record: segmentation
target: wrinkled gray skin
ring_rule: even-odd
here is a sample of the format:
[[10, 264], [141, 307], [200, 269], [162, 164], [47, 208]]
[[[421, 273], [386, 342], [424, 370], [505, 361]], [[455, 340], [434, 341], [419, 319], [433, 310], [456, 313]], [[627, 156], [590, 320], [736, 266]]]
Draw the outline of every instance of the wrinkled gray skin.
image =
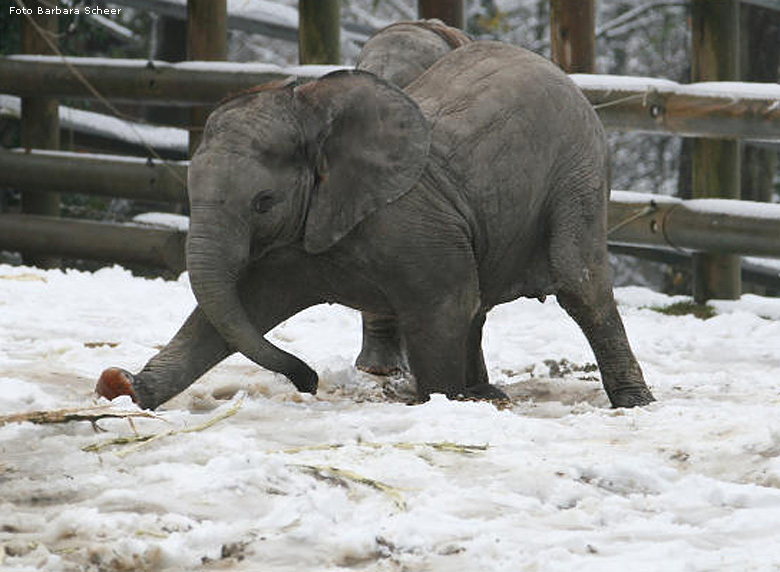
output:
[[311, 305], [331, 301], [398, 320], [420, 400], [435, 392], [452, 396], [494, 397], [504, 395], [489, 384], [480, 344], [485, 315], [494, 306], [521, 296], [538, 297], [553, 293], [581, 328], [595, 353], [608, 397], [614, 407], [640, 406], [653, 400], [629, 346], [608, 280], [606, 241], [606, 206], [609, 192], [607, 148], [603, 128], [588, 102], [565, 74], [543, 58], [511, 45], [475, 41], [443, 57], [404, 91], [365, 72], [339, 72], [300, 87], [281, 87], [237, 98], [212, 112], [189, 172], [191, 219], [187, 251], [191, 285], [199, 304], [175, 337], [131, 381], [140, 406], [152, 409], [182, 391], [214, 365], [237, 350], [262, 366], [286, 375], [300, 391], [316, 392], [317, 374], [303, 362], [270, 344], [263, 335], [283, 320]]
[[370, 72], [402, 88], [410, 84], [441, 58], [457, 48], [470, 42], [470, 38], [461, 30], [447, 26], [439, 20], [421, 20], [417, 21], [395, 23], [381, 30], [369, 39], [363, 47], [356, 63], [356, 68]]
[[[439, 20], [420, 20], [395, 23], [379, 31], [366, 42], [356, 63], [356, 68], [370, 72], [402, 88], [409, 85], [443, 56], [472, 41], [463, 31], [446, 25]], [[386, 375], [408, 372], [408, 361], [396, 319], [392, 316], [384, 316], [362, 312], [363, 336], [362, 347], [356, 361], [357, 368], [376, 375]]]

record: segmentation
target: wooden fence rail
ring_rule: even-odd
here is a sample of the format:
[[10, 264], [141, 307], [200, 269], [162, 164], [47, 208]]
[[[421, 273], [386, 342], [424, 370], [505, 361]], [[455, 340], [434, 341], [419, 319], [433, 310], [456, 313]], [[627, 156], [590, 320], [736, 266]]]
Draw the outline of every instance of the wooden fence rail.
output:
[[[326, 66], [297, 66], [284, 68], [272, 65], [201, 62], [170, 63], [141, 60], [112, 60], [96, 58], [69, 58], [67, 65], [61, 58], [49, 56], [9, 56], [0, 58], [0, 93], [24, 96], [44, 94], [62, 98], [95, 98], [74, 73], [74, 69], [106, 99], [183, 106], [213, 104], [226, 96], [265, 82], [296, 76], [303, 80], [316, 78], [338, 67]], [[780, 87], [776, 84], [735, 84], [728, 82], [712, 82], [684, 85], [669, 81], [640, 78], [574, 74], [572, 78], [593, 104], [608, 129], [722, 138], [743, 138], [780, 141]]]
[[677, 248], [686, 250], [780, 258], [780, 204], [774, 204], [724, 199], [698, 199], [686, 201], [670, 197], [638, 193], [614, 191], [609, 206], [609, 241], [615, 243], [626, 243]]
[[300, 66], [285, 68], [269, 64], [239, 64], [227, 62], [190, 62], [172, 63], [132, 59], [68, 58], [67, 63], [58, 57], [32, 56], [8, 56], [0, 58], [0, 93], [24, 96], [47, 94], [58, 97], [95, 99], [96, 94], [85, 86], [85, 79], [101, 96], [113, 101], [143, 103], [156, 103], [172, 106], [212, 105], [229, 95], [271, 81], [283, 79], [294, 75], [303, 79], [319, 77], [331, 69], [339, 69], [328, 66]]
[[[675, 247], [704, 251], [774, 257], [780, 258], [780, 204], [757, 203], [748, 201], [709, 199], [687, 201], [665, 196], [614, 191], [609, 206], [610, 241], [616, 242]], [[165, 202], [186, 202], [187, 162], [165, 162], [106, 155], [83, 155], [65, 152], [13, 150], [0, 152], [0, 186], [32, 191], [45, 187], [52, 190]]]
[[[609, 242], [615, 245], [644, 245], [669, 247], [683, 251], [703, 251], [780, 258], [780, 205], [731, 200], [703, 199], [688, 201], [654, 195], [615, 191], [609, 205]], [[13, 250], [86, 259], [143, 264], [167, 268], [179, 272], [185, 269], [184, 246], [187, 233], [177, 230], [24, 215], [0, 214], [0, 249]]]
[[681, 84], [648, 78], [617, 77], [575, 74], [571, 76], [595, 107], [605, 127], [609, 130], [634, 131], [649, 133], [670, 134], [694, 137], [725, 138], [745, 138], [780, 142], [780, 85], [724, 82], [708, 82], [692, 84]]
[[35, 192], [40, 190], [100, 195], [146, 201], [180, 203], [187, 203], [186, 181], [187, 177], [187, 162], [169, 161], [164, 163], [156, 160], [108, 155], [87, 155], [79, 153], [17, 150], [7, 151], [0, 150], [0, 187], [12, 188], [24, 191]]
[[[265, 82], [295, 75], [303, 79], [315, 78], [335, 67], [311, 66], [283, 68], [272, 65], [192, 62], [179, 64], [133, 60], [70, 58], [69, 65], [55, 57], [0, 57], [0, 93], [80, 98], [95, 97], [74, 74], [73, 68], [106, 99], [188, 106], [212, 104], [227, 95]], [[746, 137], [780, 142], [780, 87], [767, 85], [741, 86], [714, 83], [685, 86], [643, 78], [618, 78], [572, 75], [594, 105], [608, 128], [727, 138]], [[780, 205], [718, 200], [683, 201], [659, 196], [615, 193], [609, 207], [610, 242], [622, 244], [639, 244], [780, 258]], [[153, 201], [180, 202], [186, 200], [186, 162], [160, 162], [114, 156], [16, 150], [0, 152], [0, 187], [86, 193]], [[0, 216], [0, 249], [166, 267], [178, 272], [184, 269], [184, 232], [172, 230], [8, 214]]]
[[0, 249], [83, 259], [130, 264], [140, 264], [168, 269], [178, 272], [185, 270], [185, 249], [186, 233], [169, 229], [147, 227], [29, 215], [3, 214], [0, 218]]

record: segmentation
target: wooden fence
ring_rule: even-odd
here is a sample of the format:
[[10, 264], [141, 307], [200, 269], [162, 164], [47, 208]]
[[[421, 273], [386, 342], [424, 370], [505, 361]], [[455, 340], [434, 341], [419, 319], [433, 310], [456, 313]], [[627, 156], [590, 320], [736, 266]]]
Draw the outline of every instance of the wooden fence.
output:
[[[85, 98], [95, 97], [76, 77], [82, 76], [106, 99], [186, 105], [212, 103], [229, 94], [263, 82], [279, 79], [294, 73], [304, 79], [313, 79], [334, 68], [318, 66], [287, 68], [257, 64], [190, 63], [172, 64], [134, 60], [119, 61], [85, 58], [69, 58], [68, 63], [52, 56], [13, 56], [0, 58], [0, 92], [24, 96], [43, 94], [54, 97]], [[715, 137], [738, 137], [780, 142], [780, 86], [758, 85], [752, 90], [728, 84], [683, 85], [646, 78], [572, 75], [594, 105], [607, 128]], [[610, 226], [616, 228], [609, 238], [612, 242], [671, 246], [687, 249], [780, 257], [780, 206], [762, 203], [748, 210], [742, 201], [718, 201], [716, 210], [691, 210], [678, 200], [671, 209], [663, 197], [655, 197], [652, 210], [647, 196], [638, 204], [624, 198], [610, 204]], [[48, 151], [0, 150], [0, 186], [31, 192], [39, 191], [92, 194], [152, 201], [185, 202], [186, 163], [105, 155], [100, 156]], [[159, 247], [160, 233], [177, 234], [173, 231], [159, 231], [152, 242], [121, 238], [126, 234], [138, 235], [140, 229], [119, 225], [50, 220], [46, 217], [36, 217], [34, 226], [24, 226], [18, 216], [0, 214], [0, 247], [5, 249], [160, 265], [181, 271], [184, 257], [170, 255], [171, 244], [184, 244], [180, 238], [163, 241], [166, 248]], [[90, 247], [94, 242], [107, 245], [99, 251]]]
[[[266, 64], [242, 64], [214, 62], [187, 62], [175, 64], [142, 60], [117, 60], [72, 57], [65, 61], [55, 56], [0, 56], [0, 93], [29, 97], [45, 94], [51, 97], [94, 99], [95, 94], [87, 85], [107, 99], [120, 102], [152, 103], [182, 106], [213, 104], [230, 94], [267, 82], [295, 75], [301, 79], [313, 79], [340, 67], [336, 66], [300, 66], [284, 68]], [[595, 107], [607, 129], [673, 134], [696, 137], [737, 138], [780, 141], [780, 85], [758, 84], [749, 90], [730, 82], [710, 82], [684, 85], [669, 81], [646, 78], [575, 74], [571, 76]]]
[[[283, 68], [271, 65], [216, 62], [190, 62], [178, 64], [140, 60], [116, 60], [46, 56], [10, 56], [0, 58], [0, 92], [24, 97], [93, 98], [183, 106], [212, 105], [227, 95], [261, 83], [295, 75], [304, 79], [317, 78], [334, 67], [310, 66]], [[645, 78], [625, 78], [573, 74], [575, 80], [596, 109], [607, 129], [677, 134], [699, 137], [780, 141], [780, 86], [754, 85], [719, 83], [685, 85]], [[617, 193], [609, 206], [610, 241], [615, 243], [665, 246], [670, 248], [780, 258], [780, 205], [757, 204], [747, 205], [742, 201], [705, 200], [686, 202], [654, 196], [633, 196]], [[24, 150], [0, 151], [0, 187], [16, 188], [34, 194], [41, 191], [96, 194], [144, 200], [180, 202], [186, 199], [186, 162], [176, 162]], [[0, 218], [0, 249], [167, 267], [176, 271], [184, 270], [184, 235], [181, 231], [20, 215], [2, 214]]]

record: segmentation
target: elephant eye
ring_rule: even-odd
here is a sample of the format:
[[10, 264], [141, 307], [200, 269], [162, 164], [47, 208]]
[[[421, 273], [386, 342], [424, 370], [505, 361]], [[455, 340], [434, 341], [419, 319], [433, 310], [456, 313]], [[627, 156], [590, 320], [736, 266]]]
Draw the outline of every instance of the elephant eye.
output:
[[254, 212], [261, 214], [268, 212], [279, 200], [274, 195], [273, 191], [268, 190], [258, 191], [251, 201], [251, 207]]

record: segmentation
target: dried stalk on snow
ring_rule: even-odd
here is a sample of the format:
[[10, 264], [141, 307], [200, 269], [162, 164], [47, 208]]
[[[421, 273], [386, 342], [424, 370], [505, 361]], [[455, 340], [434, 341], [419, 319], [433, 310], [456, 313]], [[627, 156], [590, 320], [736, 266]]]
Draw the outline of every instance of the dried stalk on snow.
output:
[[400, 510], [405, 511], [407, 507], [406, 503], [399, 489], [385, 483], [363, 476], [351, 471], [329, 466], [303, 465], [289, 465], [309, 473], [318, 478], [336, 482], [345, 486], [351, 482], [368, 486], [383, 493], [392, 499], [394, 503]]
[[[444, 452], [450, 452], [462, 454], [475, 454], [487, 451], [490, 445], [465, 445], [444, 441], [446, 442], [425, 442], [421, 443], [407, 442], [382, 443], [370, 442], [361, 442], [354, 444], [358, 446], [375, 449], [380, 449], [384, 447], [391, 447], [404, 450], [412, 450], [418, 448], [430, 448]], [[345, 444], [338, 443], [334, 444], [322, 444], [292, 448], [279, 451], [270, 451], [286, 454], [296, 454], [301, 452], [310, 451], [335, 450], [348, 446]]]
[[97, 452], [107, 447], [118, 445], [122, 445], [135, 444], [133, 446], [117, 453], [118, 456], [123, 457], [135, 452], [144, 446], [148, 444], [164, 438], [178, 435], [202, 431], [207, 429], [224, 420], [236, 414], [243, 405], [244, 399], [241, 398], [229, 409], [215, 416], [203, 423], [192, 427], [182, 429], [172, 430], [166, 432], [140, 435], [136, 435], [128, 437], [119, 437], [98, 443], [94, 443], [81, 449], [88, 452]]
[[50, 424], [65, 423], [73, 421], [89, 421], [93, 423], [104, 418], [124, 418], [129, 419], [135, 417], [160, 418], [156, 415], [146, 411], [118, 409], [111, 406], [98, 406], [94, 407], [36, 411], [0, 416], [0, 426], [10, 423], [19, 422], [29, 422], [37, 424]]

